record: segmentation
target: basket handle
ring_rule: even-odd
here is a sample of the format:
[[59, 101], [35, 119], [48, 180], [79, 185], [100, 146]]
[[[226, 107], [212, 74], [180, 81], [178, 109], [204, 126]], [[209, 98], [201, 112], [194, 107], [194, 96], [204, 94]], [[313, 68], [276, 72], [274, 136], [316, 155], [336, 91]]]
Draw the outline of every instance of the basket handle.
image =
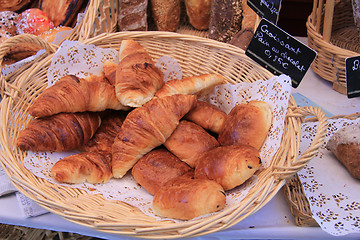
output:
[[[294, 175], [304, 167], [317, 153], [320, 147], [323, 145], [326, 133], [327, 133], [328, 119], [326, 116], [325, 112], [320, 109], [322, 108], [310, 106], [304, 107], [296, 107], [289, 109], [292, 111], [285, 117], [290, 118], [301, 118], [303, 123], [309, 121], [304, 119], [306, 118], [304, 117], [313, 116], [316, 118], [311, 118], [311, 122], [317, 120], [318, 124], [315, 136], [310, 145], [295, 162], [294, 160], [291, 165], [287, 167], [281, 166], [275, 166], [276, 171], [275, 169], [274, 173], [282, 179], [287, 179]], [[297, 130], [298, 133], [296, 137], [298, 139], [292, 139], [289, 144], [295, 144], [299, 145], [301, 128]], [[298, 152], [293, 153], [289, 153], [287, 157], [294, 158], [297, 156]], [[299, 149], [297, 147], [293, 149]]]
[[[23, 43], [31, 43], [36, 45], [43, 49], [45, 49], [48, 54], [51, 54], [56, 52], [57, 48], [57, 46], [49, 43], [47, 41], [40, 37], [30, 34], [20, 34], [22, 35], [17, 35], [8, 39], [0, 45], [0, 65], [2, 64], [3, 60], [3, 59], [9, 51], [11, 47]], [[11, 88], [12, 84], [8, 82], [7, 81], [3, 75], [1, 70], [0, 72], [0, 80], [1, 92], [1, 96], [5, 96], [3, 95], [6, 94], [6, 89]]]

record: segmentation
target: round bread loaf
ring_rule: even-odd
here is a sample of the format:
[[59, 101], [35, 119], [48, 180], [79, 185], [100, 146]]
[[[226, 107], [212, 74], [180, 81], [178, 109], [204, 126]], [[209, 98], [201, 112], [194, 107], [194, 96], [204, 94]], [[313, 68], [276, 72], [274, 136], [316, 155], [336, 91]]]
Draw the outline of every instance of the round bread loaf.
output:
[[327, 143], [326, 148], [333, 153], [336, 157], [345, 167], [351, 175], [355, 178], [360, 179], [360, 124], [354, 124], [342, 128], [332, 135]]
[[209, 28], [210, 17], [211, 7], [211, 0], [185, 0], [185, 3], [187, 15], [189, 19], [190, 24], [195, 28], [199, 30], [205, 30]]
[[248, 145], [233, 145], [229, 146], [221, 146], [213, 149], [204, 154], [198, 161], [195, 170], [195, 179], [208, 179], [213, 180], [220, 184], [225, 190], [230, 190], [240, 185], [252, 176], [259, 168], [261, 163], [261, 159], [258, 151], [254, 148]]

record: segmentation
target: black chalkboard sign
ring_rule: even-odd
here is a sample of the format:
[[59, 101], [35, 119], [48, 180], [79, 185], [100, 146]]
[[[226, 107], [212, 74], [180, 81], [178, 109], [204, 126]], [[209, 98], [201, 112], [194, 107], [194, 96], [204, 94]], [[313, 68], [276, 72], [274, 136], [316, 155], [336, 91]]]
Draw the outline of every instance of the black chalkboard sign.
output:
[[348, 98], [352, 98], [360, 96], [360, 56], [355, 56], [357, 57], [352, 57], [346, 58], [345, 63], [346, 72], [347, 94]]
[[247, 0], [247, 4], [262, 18], [266, 18], [267, 19], [275, 24], [277, 24], [279, 13], [280, 12], [281, 0]]
[[277, 75], [285, 74], [291, 77], [292, 81], [292, 85], [295, 89], [303, 78], [316, 56], [316, 52], [315, 51], [288, 34], [266, 19], [262, 19], [259, 24], [249, 45], [245, 53], [248, 56], [265, 68], [274, 74]]

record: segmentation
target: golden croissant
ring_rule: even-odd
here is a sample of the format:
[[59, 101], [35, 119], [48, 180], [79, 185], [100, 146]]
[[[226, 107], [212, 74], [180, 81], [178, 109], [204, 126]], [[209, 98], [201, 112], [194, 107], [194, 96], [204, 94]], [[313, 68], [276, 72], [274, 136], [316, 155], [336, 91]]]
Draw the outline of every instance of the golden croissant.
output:
[[29, 113], [35, 117], [41, 117], [53, 115], [62, 112], [74, 112], [97, 111], [102, 111], [106, 109], [113, 109], [117, 110], [126, 109], [117, 99], [115, 93], [115, 88], [103, 75], [99, 76], [91, 76], [85, 79], [77, 77], [73, 75], [68, 75], [63, 77], [52, 86], [44, 90], [29, 108]]
[[195, 95], [179, 95], [181, 94], [160, 98], [155, 98], [141, 107], [135, 109], [128, 114], [118, 134], [115, 139], [112, 149], [112, 160], [113, 176], [116, 178], [120, 178], [124, 176], [142, 156], [149, 152], [154, 148], [163, 144], [176, 128], [181, 118], [196, 105], [197, 99]]
[[125, 112], [121, 111], [109, 110], [101, 113], [101, 124], [94, 136], [80, 149], [86, 152], [73, 155], [60, 160], [52, 167], [52, 175], [57, 181], [65, 183], [80, 183], [84, 182], [95, 183], [104, 183], [108, 181], [112, 175], [111, 160], [112, 156], [111, 151], [114, 140], [125, 118]]
[[122, 105], [133, 107], [139, 107], [152, 99], [156, 91], [160, 89], [164, 84], [163, 77], [163, 73], [158, 69], [148, 53], [139, 43], [132, 40], [123, 40], [120, 47], [120, 61], [117, 67], [116, 74], [116, 81], [115, 85], [116, 95]]
[[115, 138], [119, 131], [126, 116], [126, 112], [113, 110], [108, 110], [100, 113], [101, 119], [101, 124], [100, 126], [92, 138], [86, 143], [84, 145], [80, 150], [90, 152], [107, 152], [112, 153], [112, 146]]
[[64, 158], [55, 163], [51, 171], [52, 176], [59, 182], [64, 183], [81, 183], [85, 182], [92, 183], [103, 183], [108, 182], [112, 175], [111, 166], [111, 153], [95, 152], [84, 152], [78, 154], [72, 155]]
[[203, 75], [187, 77], [182, 79], [173, 79], [165, 83], [165, 84], [160, 90], [156, 92], [155, 96], [162, 97], [177, 94], [195, 94], [201, 96], [208, 94], [215, 86], [226, 82], [226, 78], [219, 74], [203, 74]]
[[25, 129], [20, 132], [17, 139], [17, 145], [21, 150], [44, 151], [57, 151], [57, 152], [70, 150], [79, 148], [91, 139], [100, 125], [101, 119], [98, 113], [90, 112], [85, 112], [81, 113], [62, 113], [42, 118], [37, 118], [32, 120]]

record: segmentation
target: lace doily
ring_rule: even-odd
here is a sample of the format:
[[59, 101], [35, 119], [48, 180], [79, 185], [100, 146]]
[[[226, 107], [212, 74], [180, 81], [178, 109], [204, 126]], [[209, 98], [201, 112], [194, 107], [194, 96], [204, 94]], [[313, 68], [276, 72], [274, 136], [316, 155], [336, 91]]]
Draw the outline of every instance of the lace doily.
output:
[[[284, 75], [264, 81], [258, 81], [255, 83], [239, 83], [235, 85], [225, 84], [216, 88], [206, 99], [217, 105], [222, 109], [227, 112], [234, 106], [239, 103], [254, 100], [262, 100], [267, 102], [271, 105], [274, 115], [273, 123], [266, 141], [260, 152], [262, 160], [263, 167], [268, 167], [273, 156], [279, 147], [284, 127], [284, 122], [291, 90], [291, 79], [287, 76]], [[108, 49], [98, 48], [92, 45], [84, 45], [79, 42], [65, 41], [54, 56], [48, 72], [48, 80], [50, 85], [66, 74], [73, 74], [79, 77], [86, 76], [89, 74], [99, 74], [102, 68], [103, 63], [108, 60], [118, 62], [118, 53], [112, 49]], [[121, 179], [111, 179], [108, 183], [102, 184], [90, 184], [86, 183], [73, 185], [63, 184], [62, 185], [86, 190], [90, 194], [102, 194], [106, 199], [123, 201], [137, 207], [149, 216], [156, 217], [153, 213], [151, 207], [153, 198], [148, 192], [138, 185], [129, 172]], [[25, 167], [38, 177], [47, 179], [49, 181], [55, 183], [50, 173], [53, 165], [60, 159], [78, 152], [55, 153], [45, 152], [29, 152], [27, 156], [24, 160]], [[173, 78], [174, 76], [181, 79], [182, 75], [181, 67], [176, 60], [168, 56], [164, 56], [159, 59], [157, 64], [164, 72], [165, 81]], [[251, 187], [255, 185], [257, 181], [257, 176], [254, 176], [244, 184], [227, 193], [226, 204], [225, 208], [239, 202], [244, 199]]]
[[[351, 233], [360, 233], [360, 181], [352, 177], [346, 169], [336, 158], [330, 151], [325, 148], [326, 144], [332, 135], [338, 130], [345, 126], [360, 123], [360, 119], [354, 120], [343, 119], [329, 120], [328, 132], [325, 138], [325, 142], [317, 154], [298, 174], [300, 180], [303, 186], [305, 195], [309, 202], [313, 217], [323, 230], [333, 235], [339, 236]], [[300, 149], [300, 153], [308, 148], [316, 133], [317, 123], [305, 123], [302, 127], [302, 131], [303, 135], [301, 139]]]

